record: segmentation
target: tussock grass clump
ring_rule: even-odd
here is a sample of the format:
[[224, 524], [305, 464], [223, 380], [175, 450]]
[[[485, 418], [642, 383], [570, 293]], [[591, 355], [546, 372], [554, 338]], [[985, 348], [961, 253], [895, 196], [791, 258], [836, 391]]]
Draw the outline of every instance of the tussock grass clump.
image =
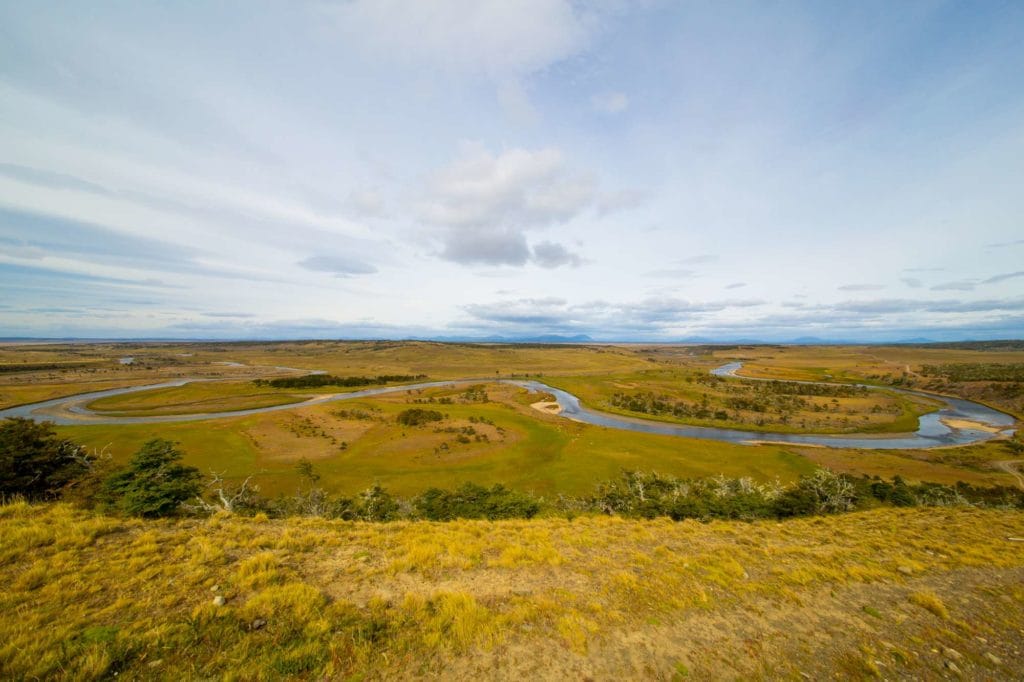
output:
[[950, 617], [948, 609], [940, 597], [933, 592], [929, 591], [923, 591], [911, 594], [908, 600], [912, 603], [923, 608], [944, 620], [948, 620]]

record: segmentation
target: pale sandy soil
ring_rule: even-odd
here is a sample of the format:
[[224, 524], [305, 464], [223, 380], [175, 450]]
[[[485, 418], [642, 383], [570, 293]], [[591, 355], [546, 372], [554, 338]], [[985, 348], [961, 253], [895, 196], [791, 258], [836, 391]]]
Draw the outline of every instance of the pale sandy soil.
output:
[[980, 422], [971, 420], [948, 418], [942, 418], [941, 422], [953, 429], [965, 429], [981, 431], [989, 433], [997, 433], [1003, 430], [1001, 427], [993, 426]]
[[543, 412], [553, 414], [560, 414], [562, 410], [556, 401], [539, 401], [531, 404], [531, 408]]

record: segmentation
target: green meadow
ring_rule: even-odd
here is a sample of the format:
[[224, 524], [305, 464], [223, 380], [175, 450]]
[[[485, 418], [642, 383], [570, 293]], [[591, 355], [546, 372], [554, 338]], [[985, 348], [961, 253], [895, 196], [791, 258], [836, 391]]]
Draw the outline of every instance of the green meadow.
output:
[[[398, 424], [394, 416], [411, 405], [405, 400], [456, 397], [461, 390], [438, 389], [416, 395], [354, 400], [248, 416], [192, 422], [146, 424], [69, 426], [59, 428], [61, 434], [94, 449], [105, 450], [122, 462], [144, 442], [158, 436], [179, 442], [188, 462], [204, 471], [215, 469], [237, 479], [253, 474], [265, 492], [291, 492], [300, 480], [294, 464], [303, 457], [314, 463], [326, 490], [351, 494], [377, 482], [402, 495], [463, 481], [485, 484], [499, 483], [544, 494], [577, 494], [589, 491], [597, 481], [614, 477], [623, 469], [649, 469], [684, 477], [751, 476], [759, 480], [792, 480], [814, 468], [813, 463], [783, 447], [767, 446], [754, 447], [621, 431], [577, 423], [529, 408], [538, 397], [513, 387], [489, 384], [488, 403], [436, 405], [447, 416], [441, 423], [408, 428]], [[461, 443], [451, 430], [470, 428], [488, 439]]]
[[[112, 416], [168, 416], [294, 405], [281, 411], [200, 421], [147, 424], [63, 426], [59, 432], [123, 463], [146, 440], [162, 437], [179, 442], [189, 464], [239, 480], [251, 475], [268, 494], [290, 493], [300, 481], [294, 465], [305, 458], [314, 464], [326, 490], [350, 494], [377, 482], [402, 495], [465, 481], [483, 484], [500, 483], [545, 495], [578, 494], [626, 469], [644, 469], [684, 477], [726, 475], [787, 482], [822, 464], [850, 473], [981, 484], [1013, 483], [1012, 477], [989, 463], [1013, 458], [1002, 444], [975, 448], [982, 456], [961, 457], [964, 447], [931, 454], [735, 444], [620, 431], [576, 423], [529, 406], [542, 398], [489, 379], [534, 378], [576, 394], [588, 407], [635, 418], [739, 429], [823, 433], [895, 433], [913, 430], [918, 416], [935, 408], [933, 401], [886, 391], [790, 397], [763, 394], [759, 382], [709, 378], [709, 369], [734, 360], [745, 362], [741, 374], [757, 377], [919, 387], [954, 394], [990, 396], [995, 407], [1008, 389], [963, 382], [923, 374], [930, 367], [959, 367], [972, 358], [999, 367], [1024, 357], [1020, 351], [906, 349], [897, 347], [846, 347], [448, 344], [428, 342], [315, 342], [37, 345], [28, 349], [0, 346], [0, 402], [9, 405], [109, 388], [195, 377], [196, 383], [103, 398], [89, 403], [90, 409]], [[254, 380], [301, 376], [314, 370], [338, 376], [423, 375], [429, 380], [480, 378], [489, 402], [465, 397], [465, 386], [308, 406], [297, 405], [311, 397], [358, 390], [344, 387], [276, 388]], [[447, 417], [440, 423], [403, 428], [394, 417], [415, 402], [433, 399]], [[649, 396], [691, 414], [631, 410], [625, 401]], [[132, 365], [120, 364], [121, 357], [134, 357]], [[707, 416], [693, 415], [704, 404]]]

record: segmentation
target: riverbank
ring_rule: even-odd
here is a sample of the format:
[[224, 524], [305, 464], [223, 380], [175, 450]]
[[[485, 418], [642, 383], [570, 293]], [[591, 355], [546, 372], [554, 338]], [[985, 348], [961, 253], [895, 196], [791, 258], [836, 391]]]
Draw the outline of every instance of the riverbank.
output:
[[[575, 395], [534, 380], [494, 380], [467, 378], [459, 380], [423, 382], [359, 390], [334, 395], [318, 396], [302, 401], [227, 412], [150, 416], [106, 416], [88, 409], [87, 404], [95, 400], [150, 389], [184, 385], [192, 381], [188, 379], [151, 386], [138, 386], [56, 399], [0, 411], [0, 418], [15, 416], [37, 419], [48, 419], [60, 425], [157, 423], [179, 421], [202, 421], [297, 409], [320, 404], [380, 396], [402, 391], [417, 391], [464, 384], [501, 383], [516, 385], [531, 391], [552, 395], [559, 408], [558, 414], [569, 419], [603, 427], [680, 437], [718, 440], [741, 444], [764, 443], [870, 449], [900, 449], [942, 447], [970, 444], [1013, 433], [1014, 418], [986, 406], [959, 399], [944, 399], [945, 407], [920, 417], [917, 431], [911, 434], [881, 436], [863, 435], [782, 434], [768, 431], [725, 429], [706, 426], [683, 426], [610, 414], [584, 407]], [[969, 421], [989, 426], [990, 430], [951, 428], [945, 424], [947, 420]], [[734, 375], [743, 363], [730, 363], [711, 371]], [[906, 388], [901, 393], [916, 394]]]

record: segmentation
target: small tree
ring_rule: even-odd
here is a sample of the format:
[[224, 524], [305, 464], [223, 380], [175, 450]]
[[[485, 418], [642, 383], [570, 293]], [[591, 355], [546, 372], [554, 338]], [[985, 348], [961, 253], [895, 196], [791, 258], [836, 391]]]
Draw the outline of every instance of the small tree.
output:
[[300, 476], [306, 480], [311, 487], [319, 481], [320, 475], [315, 469], [312, 463], [307, 458], [303, 457], [296, 465], [295, 469]]
[[400, 510], [399, 505], [390, 494], [378, 484], [373, 485], [359, 495], [360, 517], [367, 521], [389, 521], [397, 518]]
[[45, 499], [59, 496], [63, 488], [87, 471], [81, 447], [71, 441], [57, 438], [50, 422], [38, 423], [32, 420], [23, 418], [10, 418], [0, 423], [0, 496], [22, 495], [29, 499]]
[[169, 440], [155, 439], [144, 444], [133, 456], [128, 468], [114, 474], [107, 479], [104, 488], [106, 500], [126, 514], [145, 517], [158, 517], [171, 515], [177, 512], [182, 503], [199, 495], [202, 489], [199, 482], [201, 476], [198, 469], [178, 463], [183, 455]]

